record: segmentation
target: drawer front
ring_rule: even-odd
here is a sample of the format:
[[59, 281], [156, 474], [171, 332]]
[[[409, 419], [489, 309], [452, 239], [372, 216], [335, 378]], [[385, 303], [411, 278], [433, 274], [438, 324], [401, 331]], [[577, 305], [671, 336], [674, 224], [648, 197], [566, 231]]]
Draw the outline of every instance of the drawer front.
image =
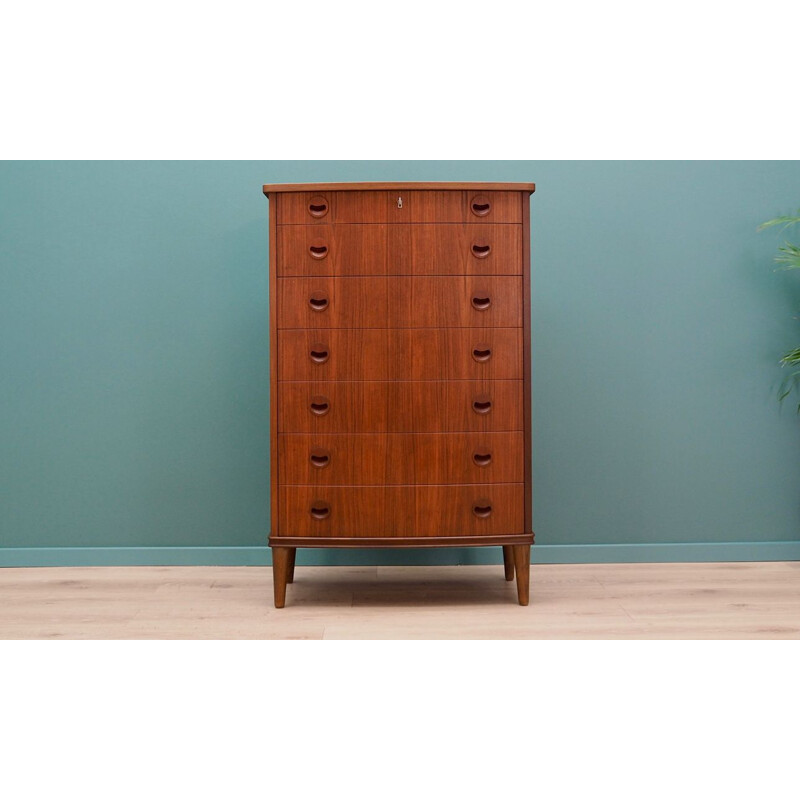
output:
[[424, 485], [514, 483], [523, 481], [523, 438], [521, 432], [494, 432], [479, 434], [279, 434], [280, 483], [286, 485], [346, 485], [361, 486], [391, 484], [398, 485]]
[[278, 328], [361, 328], [522, 327], [521, 278], [508, 276], [458, 276], [460, 277], [278, 278]]
[[281, 331], [278, 341], [279, 378], [284, 381], [405, 380], [522, 379], [522, 330], [518, 328], [444, 328], [440, 329], [366, 329], [362, 330], [328, 329], [313, 330], [287, 329]]
[[461, 275], [468, 274], [491, 275], [521, 275], [523, 266], [522, 251], [522, 226], [514, 224], [489, 224], [478, 226], [467, 224], [396, 224], [388, 227], [388, 273], [392, 275]]
[[277, 276], [288, 277], [317, 276], [385, 275], [387, 271], [387, 226], [380, 224], [357, 225], [347, 224], [324, 224], [315, 225], [287, 225], [278, 227]]
[[522, 381], [487, 381], [395, 382], [284, 382], [279, 385], [278, 416], [279, 431], [286, 433], [423, 433], [477, 431], [517, 431], [523, 428]]
[[297, 224], [322, 225], [334, 223], [378, 223], [387, 221], [388, 213], [388, 193], [384, 191], [348, 191], [340, 192], [323, 191], [319, 192], [294, 192], [280, 193], [278, 200], [277, 215], [278, 225]]
[[324, 278], [278, 278], [278, 328], [299, 328], [308, 329], [331, 328], [387, 328], [387, 278]]
[[286, 535], [305, 537], [322, 537], [481, 536], [523, 533], [523, 484], [497, 484], [478, 486], [423, 487], [327, 487], [283, 486], [280, 495], [280, 526]]
[[[522, 198], [520, 192], [474, 191], [411, 191], [406, 193], [400, 192], [389, 193], [388, 219], [392, 222], [427, 223], [464, 223], [475, 224], [498, 223], [522, 223]], [[402, 197], [402, 203], [397, 202]]]
[[389, 331], [388, 340], [389, 349], [387, 362], [392, 373], [389, 377], [399, 380], [423, 381], [478, 379], [521, 380], [523, 376], [522, 351], [522, 328], [444, 328], [434, 329], [414, 328]]
[[366, 329], [362, 330], [330, 329], [311, 330], [299, 329], [285, 329], [278, 334], [278, 360], [279, 378], [283, 381], [338, 381], [342, 380], [363, 381], [385, 380], [390, 379], [388, 361], [388, 339], [390, 332], [385, 329]]
[[522, 327], [522, 316], [521, 277], [476, 276], [454, 277], [389, 277], [389, 328], [448, 327]]

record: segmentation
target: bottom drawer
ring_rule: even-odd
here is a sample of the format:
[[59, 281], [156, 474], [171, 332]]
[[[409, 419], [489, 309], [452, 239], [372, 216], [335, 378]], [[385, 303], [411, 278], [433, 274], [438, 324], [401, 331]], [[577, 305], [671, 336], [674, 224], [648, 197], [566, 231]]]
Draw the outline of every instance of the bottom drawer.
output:
[[474, 536], [524, 533], [524, 492], [522, 483], [517, 484], [405, 487], [329, 487], [281, 486], [279, 501], [280, 535], [303, 537], [383, 537]]

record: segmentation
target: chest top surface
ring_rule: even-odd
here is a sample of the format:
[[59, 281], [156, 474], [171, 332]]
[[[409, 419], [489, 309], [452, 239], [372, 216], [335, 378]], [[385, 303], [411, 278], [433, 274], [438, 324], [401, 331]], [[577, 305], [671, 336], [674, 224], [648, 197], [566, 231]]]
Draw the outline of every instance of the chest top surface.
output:
[[395, 191], [399, 190], [412, 191], [475, 191], [479, 190], [492, 191], [514, 191], [531, 193], [535, 191], [535, 183], [501, 182], [363, 182], [335, 183], [307, 183], [263, 184], [263, 193], [267, 195], [275, 193], [287, 192], [342, 191]]

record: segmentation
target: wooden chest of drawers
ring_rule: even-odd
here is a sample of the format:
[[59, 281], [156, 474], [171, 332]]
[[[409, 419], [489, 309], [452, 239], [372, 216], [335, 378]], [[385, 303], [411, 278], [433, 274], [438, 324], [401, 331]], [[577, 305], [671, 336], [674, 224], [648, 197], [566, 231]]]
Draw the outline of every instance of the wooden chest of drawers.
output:
[[502, 546], [507, 581], [516, 575], [519, 604], [528, 604], [531, 528], [530, 421], [530, 262], [529, 201], [534, 184], [373, 184], [264, 185], [270, 206], [271, 534], [276, 607], [284, 607], [287, 584], [293, 581], [296, 547]]

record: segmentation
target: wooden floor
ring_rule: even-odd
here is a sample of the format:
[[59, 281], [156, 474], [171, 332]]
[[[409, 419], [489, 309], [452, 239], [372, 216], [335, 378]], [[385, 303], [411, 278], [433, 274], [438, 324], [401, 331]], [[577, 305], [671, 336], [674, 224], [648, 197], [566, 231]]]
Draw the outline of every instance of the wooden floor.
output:
[[286, 608], [273, 608], [271, 569], [258, 567], [117, 567], [0, 569], [0, 638], [185, 639], [686, 639], [800, 638], [800, 562], [766, 563], [542, 565], [532, 567], [530, 606], [517, 606], [514, 584], [504, 582], [502, 566], [416, 567], [297, 567], [294, 584], [288, 587]]

